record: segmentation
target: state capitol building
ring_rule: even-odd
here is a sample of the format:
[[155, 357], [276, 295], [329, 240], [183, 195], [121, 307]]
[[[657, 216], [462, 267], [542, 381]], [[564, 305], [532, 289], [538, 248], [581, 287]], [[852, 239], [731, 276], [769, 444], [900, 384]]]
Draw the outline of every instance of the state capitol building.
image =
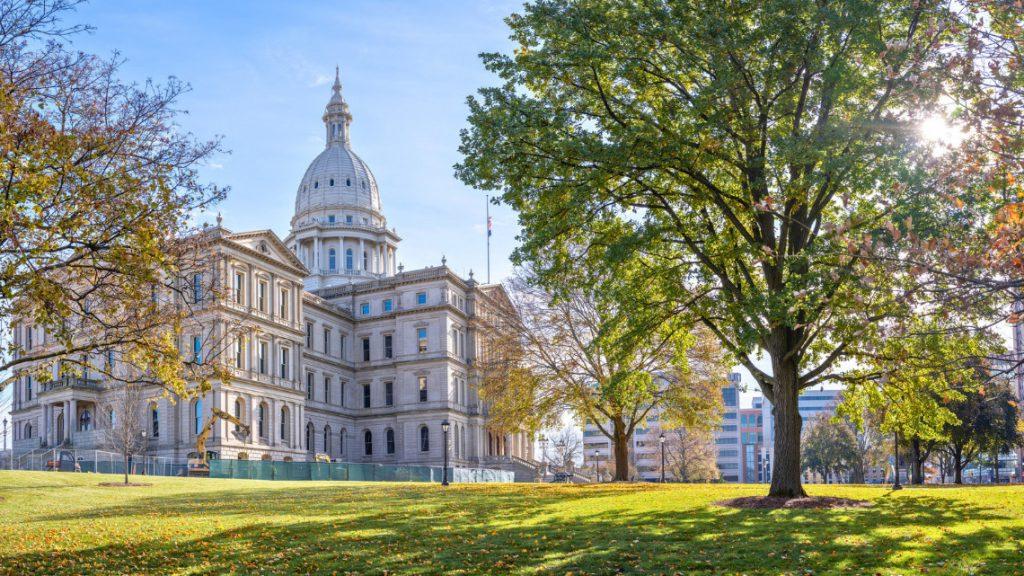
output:
[[[221, 458], [310, 460], [319, 452], [337, 461], [437, 465], [442, 464], [442, 420], [450, 421], [449, 452], [455, 466], [517, 467], [534, 465], [533, 442], [528, 433], [498, 433], [488, 428], [486, 406], [477, 395], [479, 372], [473, 365], [480, 352], [478, 317], [507, 298], [502, 287], [460, 277], [444, 264], [408, 271], [397, 265], [398, 234], [387, 226], [377, 182], [367, 164], [352, 150], [350, 134], [351, 115], [337, 76], [323, 118], [326, 143], [299, 181], [290, 232], [283, 240], [270, 230], [232, 232], [218, 225], [207, 229], [210, 269], [194, 275], [197, 293], [207, 273], [224, 281], [229, 296], [196, 310], [204, 326], [247, 325], [247, 336], [235, 337], [225, 354], [232, 378], [215, 382], [204, 396], [189, 402], [172, 402], [155, 390], [145, 413], [149, 454], [183, 460], [195, 450], [196, 435], [214, 407], [230, 413], [250, 426], [251, 434], [243, 435], [228, 421], [217, 420], [206, 448]], [[38, 387], [27, 374], [16, 379], [13, 412], [15, 454], [66, 445], [79, 449], [103, 449], [106, 437], [99, 416], [114, 390], [86, 373], [80, 378], [55, 380]], [[39, 328], [23, 322], [15, 327], [15, 344], [26, 350], [46, 343], [46, 334]], [[185, 345], [203, 351], [203, 336], [194, 336]]]

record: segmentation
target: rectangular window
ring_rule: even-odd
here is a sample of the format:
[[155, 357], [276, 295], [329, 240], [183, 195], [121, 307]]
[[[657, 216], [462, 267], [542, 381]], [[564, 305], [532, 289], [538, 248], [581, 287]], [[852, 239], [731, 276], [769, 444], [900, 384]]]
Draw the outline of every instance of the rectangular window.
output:
[[242, 337], [237, 337], [235, 344], [235, 367], [239, 369], [243, 368], [244, 348], [244, 342]]
[[385, 382], [385, 406], [393, 406], [394, 402], [393, 397], [393, 382]]
[[423, 376], [418, 377], [419, 399], [420, 402], [425, 402], [428, 400], [427, 385], [427, 377]]
[[346, 357], [346, 350], [345, 345], [346, 341], [344, 333], [339, 336], [339, 357], [344, 360]]
[[33, 331], [31, 326], [25, 326], [25, 349], [30, 351], [33, 347]]
[[306, 383], [307, 388], [306, 393], [306, 397], [309, 401], [313, 399], [314, 377], [314, 372], [307, 372]]
[[383, 336], [384, 357], [389, 359], [393, 357], [393, 348], [392, 341], [393, 343], [393, 338], [391, 334], [388, 334]]
[[[339, 399], [339, 404], [341, 407], [345, 407], [345, 401], [346, 383], [342, 380], [340, 384]], [[342, 445], [344, 442], [342, 440]]]
[[370, 304], [368, 303], [362, 303], [360, 307], [360, 311], [362, 315], [369, 315], [370, 313]]
[[370, 361], [370, 339], [364, 337], [362, 340], [363, 361]]
[[267, 312], [267, 283], [264, 281], [260, 281], [258, 284], [257, 301], [258, 310], [261, 312]]
[[192, 340], [193, 354], [193, 359], [196, 364], [201, 364], [203, 360], [202, 355], [202, 341], [200, 336], [193, 336]]
[[313, 348], [313, 323], [309, 322], [306, 325], [306, 347], [312, 350]]
[[258, 349], [258, 370], [260, 374], [267, 374], [267, 366], [268, 344], [267, 342], [260, 342]]
[[235, 284], [234, 288], [235, 296], [235, 302], [239, 304], [243, 304], [244, 274], [242, 273], [235, 273]]
[[331, 399], [331, 379], [325, 375], [323, 384], [324, 390], [324, 402], [330, 405]]
[[151, 426], [152, 430], [151, 435], [154, 438], [158, 438], [160, 434], [159, 419], [159, 414], [158, 410], [154, 405], [151, 409]]
[[371, 388], [370, 384], [363, 384], [363, 404], [364, 408], [371, 408]]
[[289, 378], [288, 363], [288, 358], [290, 350], [287, 348], [281, 348], [280, 355], [280, 378], [285, 379]]
[[427, 330], [424, 326], [420, 328], [417, 328], [417, 335], [418, 351], [422, 353], [427, 351]]
[[391, 312], [393, 308], [393, 303], [392, 299], [385, 299], [382, 304], [382, 308], [383, 312]]
[[202, 273], [196, 273], [193, 277], [193, 302], [198, 303], [202, 302], [203, 297], [202, 280]]
[[327, 328], [324, 328], [323, 333], [323, 352], [326, 354], [330, 354], [331, 329]]
[[31, 401], [33, 392], [32, 379], [31, 375], [27, 375], [25, 379], [25, 396], [26, 401]]
[[427, 302], [427, 296], [426, 292], [420, 292], [416, 294], [416, 303], [419, 305], [425, 305]]
[[280, 295], [279, 312], [279, 316], [283, 319], [287, 319], [288, 317], [289, 300], [288, 296], [289, 294], [288, 290], [281, 290]]

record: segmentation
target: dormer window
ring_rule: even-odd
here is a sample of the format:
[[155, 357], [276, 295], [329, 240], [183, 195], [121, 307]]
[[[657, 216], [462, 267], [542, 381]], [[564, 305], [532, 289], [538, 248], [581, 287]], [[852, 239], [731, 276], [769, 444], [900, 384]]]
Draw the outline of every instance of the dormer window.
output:
[[346, 223], [348, 224], [352, 224], [353, 222], [353, 216], [351, 215], [347, 215], [346, 218]]
[[329, 185], [333, 187], [334, 185], [334, 179], [332, 178], [330, 179], [329, 180]]
[[352, 179], [348, 178], [346, 180], [346, 186], [351, 186], [351, 180]]
[[332, 223], [332, 224], [336, 222], [336, 219], [335, 215], [331, 214], [333, 215], [328, 215], [328, 223]]
[[317, 189], [318, 187], [318, 181], [315, 181], [314, 184], [314, 189]]

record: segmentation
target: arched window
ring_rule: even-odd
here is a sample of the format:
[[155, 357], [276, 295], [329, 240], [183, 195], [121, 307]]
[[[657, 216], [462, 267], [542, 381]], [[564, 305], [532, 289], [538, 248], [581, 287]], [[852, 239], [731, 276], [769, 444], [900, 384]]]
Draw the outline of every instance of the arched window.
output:
[[[335, 179], [331, 178], [329, 180], [329, 185], [333, 187], [334, 185], [334, 180]], [[337, 132], [337, 125], [335, 125], [335, 132]]]
[[267, 414], [267, 404], [264, 402], [259, 405], [257, 412], [258, 416], [258, 436], [261, 438], [266, 438], [267, 436], [266, 418]]
[[330, 456], [332, 452], [331, 447], [331, 429], [329, 425], [324, 427], [323, 436], [323, 451]]
[[420, 428], [420, 450], [423, 452], [429, 452], [430, 448], [429, 432], [429, 428], [425, 425]]
[[368, 456], [372, 455], [373, 451], [372, 432], [367, 429], [364, 433], [364, 454]]
[[390, 455], [395, 453], [395, 441], [394, 430], [389, 427], [386, 431], [386, 453]]
[[352, 249], [346, 249], [346, 259], [345, 263], [346, 265], [346, 269], [350, 270], [353, 269], [354, 264], [353, 257], [353, 253]]
[[[239, 420], [244, 422], [243, 412], [244, 408], [243, 400], [240, 398], [236, 398], [234, 405], [234, 416]], [[239, 425], [236, 424], [234, 428], [235, 432], [240, 432], [241, 429]]]
[[201, 433], [203, 426], [203, 410], [202, 399], [198, 399], [194, 402], [193, 407], [194, 433], [197, 435]]
[[151, 437], [156, 438], [160, 437], [160, 426], [158, 406], [156, 402], [151, 402], [149, 406], [151, 425]]
[[346, 428], [342, 428], [339, 435], [339, 455], [344, 455], [345, 453]]
[[92, 416], [90, 410], [84, 409], [79, 416], [79, 430], [84, 431], [88, 431], [92, 430], [93, 423], [92, 422]]
[[289, 436], [288, 432], [289, 426], [289, 411], [287, 406], [283, 406], [281, 410], [280, 425], [280, 439], [286, 441], [287, 441]]
[[329, 251], [329, 269], [333, 271], [336, 270], [336, 250], [332, 247]]
[[314, 184], [314, 189], [317, 189], [318, 187], [318, 181], [315, 181]]
[[459, 436], [459, 425], [455, 424], [453, 427], [454, 440], [453, 447], [454, 457], [459, 458], [460, 457], [459, 442], [458, 440]]
[[306, 428], [306, 439], [305, 437], [306, 447], [307, 451], [311, 452], [315, 452], [315, 428], [312, 422], [308, 422]]
[[351, 180], [352, 179], [348, 178], [346, 180], [346, 186], [351, 186]]
[[24, 438], [27, 439], [31, 439], [33, 436], [33, 428], [31, 423], [26, 423], [25, 427], [24, 428]]

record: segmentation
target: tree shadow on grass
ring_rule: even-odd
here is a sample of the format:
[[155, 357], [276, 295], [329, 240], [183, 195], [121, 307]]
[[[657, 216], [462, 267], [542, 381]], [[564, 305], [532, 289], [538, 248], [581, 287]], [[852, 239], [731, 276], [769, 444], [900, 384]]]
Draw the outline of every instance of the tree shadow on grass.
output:
[[[307, 573], [405, 574], [584, 573], [778, 574], [782, 573], [847, 574], [902, 572], [1016, 574], [1022, 557], [1015, 543], [1024, 537], [1022, 519], [959, 499], [908, 495], [877, 498], [872, 508], [845, 510], [738, 510], [680, 502], [680, 510], [638, 508], [631, 499], [639, 490], [595, 487], [576, 491], [533, 489], [490, 490], [465, 487], [445, 491], [392, 485], [386, 489], [370, 486], [332, 487], [258, 491], [254, 494], [225, 491], [146, 498], [101, 510], [102, 515], [155, 517], [153, 522], [187, 522], [189, 517], [226, 516], [240, 524], [202, 536], [114, 543], [70, 552], [37, 552], [3, 558], [0, 574], [103, 574], [188, 572], [192, 574]], [[95, 519], [94, 513], [48, 516], [52, 521]]]

